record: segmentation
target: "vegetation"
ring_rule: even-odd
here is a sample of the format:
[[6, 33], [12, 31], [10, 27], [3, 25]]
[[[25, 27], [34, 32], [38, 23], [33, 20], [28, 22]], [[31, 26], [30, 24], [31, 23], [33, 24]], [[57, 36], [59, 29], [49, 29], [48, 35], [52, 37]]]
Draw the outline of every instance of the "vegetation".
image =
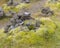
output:
[[[58, 46], [56, 46], [58, 42], [59, 43], [60, 43], [59, 39], [60, 41], [60, 36], [59, 38], [60, 34], [59, 32], [60, 30], [60, 24], [59, 26], [60, 22], [51, 20], [50, 18], [41, 18], [40, 20], [42, 23], [40, 28], [36, 30], [36, 32], [33, 30], [32, 30], [28, 32], [20, 31], [20, 27], [18, 27], [12, 30], [6, 34], [5, 34], [3, 29], [0, 30], [0, 48], [33, 48], [31, 47], [35, 48], [39, 47], [38, 48], [42, 47], [41, 48], [47, 47], [50, 48], [56, 47], [57, 48], [59, 45], [58, 43]], [[57, 23], [58, 23], [58, 24], [57, 25]]]
[[[36, 29], [36, 31], [35, 30], [24, 31], [27, 30], [26, 28], [25, 30], [21, 31], [21, 29], [20, 26], [16, 27], [15, 29], [10, 30], [8, 33], [4, 33], [4, 29], [3, 28], [2, 29], [0, 29], [0, 48], [60, 48], [60, 21], [56, 18], [57, 14], [60, 9], [60, 7], [59, 7], [60, 3], [58, 2], [58, 3], [54, 3], [54, 4], [52, 3], [52, 6], [51, 3], [49, 3], [47, 2], [46, 6], [50, 6], [50, 8], [53, 10], [54, 9], [54, 15], [51, 16], [50, 17], [42, 17], [40, 18], [37, 16], [37, 18], [34, 17], [34, 16], [33, 16], [36, 20], [39, 20], [41, 24], [40, 24], [40, 27], [38, 29]], [[19, 12], [20, 11], [20, 8], [22, 9], [22, 8], [25, 8], [25, 7], [28, 8], [30, 6], [30, 4], [25, 4], [25, 3], [22, 3], [14, 7], [13, 8], [12, 10], [16, 12]], [[5, 12], [5, 13], [8, 12], [9, 10], [11, 10], [12, 6], [8, 6], [5, 4], [2, 6]], [[34, 28], [31, 25], [30, 28]], [[56, 8], [57, 10], [55, 10]], [[47, 4], [49, 4], [47, 5]], [[55, 6], [55, 5], [57, 5]], [[58, 10], [58, 11], [57, 11]], [[0, 20], [1, 21], [1, 20]]]

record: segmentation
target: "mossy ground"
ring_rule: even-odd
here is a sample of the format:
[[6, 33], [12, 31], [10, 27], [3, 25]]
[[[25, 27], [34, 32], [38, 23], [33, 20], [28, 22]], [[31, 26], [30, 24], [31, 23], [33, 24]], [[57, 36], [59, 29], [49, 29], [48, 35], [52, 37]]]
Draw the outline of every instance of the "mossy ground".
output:
[[[60, 12], [55, 11], [55, 14], [53, 16], [47, 17], [42, 17], [42, 15], [40, 15], [40, 11], [36, 12], [34, 12], [36, 11], [32, 12], [32, 16], [36, 19], [37, 19], [43, 23], [44, 24], [41, 24], [40, 28], [36, 30], [36, 32], [33, 30], [27, 32], [21, 31], [20, 32], [20, 27], [18, 27], [14, 29], [7, 33], [4, 33], [4, 29], [0, 29], [0, 48], [60, 48], [60, 21], [59, 17], [60, 19], [60, 14], [57, 14]], [[0, 21], [1, 24], [5, 24], [5, 23], [9, 21], [6, 21], [10, 19], [9, 18], [5, 18], [1, 20]], [[30, 5], [31, 9], [32, 7], [31, 6], [33, 5]], [[37, 3], [32, 3], [35, 4]], [[47, 5], [49, 6], [48, 3]], [[58, 5], [57, 9], [58, 7], [59, 7]], [[51, 6], [51, 8], [52, 8], [52, 7]], [[59, 10], [60, 9], [58, 9], [58, 10]]]

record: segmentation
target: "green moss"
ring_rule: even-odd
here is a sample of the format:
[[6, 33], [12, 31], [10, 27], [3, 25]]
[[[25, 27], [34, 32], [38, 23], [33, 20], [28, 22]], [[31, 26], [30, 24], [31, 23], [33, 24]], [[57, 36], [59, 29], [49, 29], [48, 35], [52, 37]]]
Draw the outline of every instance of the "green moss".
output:
[[[48, 18], [47, 19], [49, 19], [47, 22], [46, 18], [44, 18], [43, 17], [40, 21], [42, 22], [42, 24], [45, 24], [40, 26], [42, 27], [40, 27], [40, 28], [36, 30], [36, 32], [33, 30], [32, 30], [28, 32], [26, 31], [27, 32], [21, 31], [20, 32], [20, 27], [14, 29], [7, 33], [6, 32], [5, 34], [3, 29], [0, 30], [0, 48], [5, 48], [6, 47], [11, 48], [9, 47], [14, 48], [31, 48], [29, 47], [38, 48], [36, 47], [40, 48], [41, 46], [41, 48], [48, 47], [48, 46], [52, 47], [52, 44], [55, 48], [57, 46], [54, 44], [58, 44], [56, 43], [58, 40], [59, 39], [60, 39], [59, 35], [60, 37], [59, 33], [60, 35], [59, 31], [60, 33], [60, 26], [59, 28], [60, 25], [56, 24], [60, 22], [55, 21], [53, 21], [50, 19]], [[41, 20], [43, 19], [44, 20], [43, 21]], [[57, 25], [57, 29], [56, 27]], [[50, 23], [51, 23], [51, 24], [50, 25]], [[54, 25], [51, 25], [52, 24]], [[50, 28], [50, 26], [51, 26], [51, 27]], [[57, 38], [56, 39], [56, 37], [57, 37]], [[47, 45], [47, 43], [48, 43], [48, 44]], [[59, 45], [60, 45], [60, 44], [59, 43]], [[60, 41], [59, 41], [59, 42], [60, 42]]]
[[[26, 29], [23, 31], [22, 32], [20, 27], [18, 27], [14, 29], [13, 29], [7, 33], [4, 33], [4, 29], [0, 29], [0, 48], [60, 48], [59, 45], [60, 47], [60, 21], [57, 21], [54, 17], [54, 20], [50, 19], [51, 18], [47, 18], [43, 17], [45, 18], [40, 18], [40, 22], [41, 22], [40, 26], [36, 31], [36, 33], [34, 30], [26, 31]], [[14, 6], [12, 10], [18, 12], [19, 10], [20, 9], [24, 7], [28, 7], [30, 5], [28, 4], [21, 4], [17, 6], [14, 8]], [[7, 12], [11, 9], [10, 5], [8, 8], [7, 5], [4, 5], [2, 6], [6, 13]], [[54, 7], [55, 7], [55, 5], [51, 5]], [[34, 0], [33, 0], [33, 1], [37, 2]], [[31, 28], [33, 28], [32, 25]], [[59, 7], [59, 4], [58, 5]], [[58, 46], [57, 47], [57, 45], [58, 45]]]

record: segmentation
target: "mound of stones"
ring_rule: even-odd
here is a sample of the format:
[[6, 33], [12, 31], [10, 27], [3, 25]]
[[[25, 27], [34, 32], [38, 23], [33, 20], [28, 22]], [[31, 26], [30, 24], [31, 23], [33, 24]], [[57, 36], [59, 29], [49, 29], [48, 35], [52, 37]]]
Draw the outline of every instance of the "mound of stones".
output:
[[22, 26], [21, 30], [23, 31], [25, 29], [31, 30], [35, 30], [39, 28], [40, 26], [40, 21], [36, 20], [35, 19], [31, 17], [31, 13], [29, 12], [23, 12], [22, 14], [18, 13], [16, 13], [18, 14], [14, 13], [13, 17], [12, 17], [7, 25], [6, 25], [4, 33], [5, 32], [6, 33], [15, 28], [20, 26], [21, 28]]

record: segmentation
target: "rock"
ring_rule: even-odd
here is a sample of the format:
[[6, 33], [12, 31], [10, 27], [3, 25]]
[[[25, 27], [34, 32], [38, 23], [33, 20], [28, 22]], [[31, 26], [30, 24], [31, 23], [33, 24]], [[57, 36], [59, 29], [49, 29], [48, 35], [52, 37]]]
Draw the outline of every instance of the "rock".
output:
[[30, 3], [30, 0], [25, 0], [25, 3]]
[[51, 9], [48, 7], [44, 8], [41, 10], [41, 13], [46, 15], [49, 16], [50, 14], [50, 16], [54, 14], [52, 10], [51, 12]]
[[30, 3], [30, 0], [22, 0], [22, 2], [29, 3]]
[[9, 6], [13, 5], [13, 0], [9, 0], [7, 4]]
[[7, 24], [4, 29], [4, 33], [7, 33], [8, 32], [11, 25], [9, 24]]
[[4, 12], [1, 6], [0, 8], [0, 18], [4, 16]]

